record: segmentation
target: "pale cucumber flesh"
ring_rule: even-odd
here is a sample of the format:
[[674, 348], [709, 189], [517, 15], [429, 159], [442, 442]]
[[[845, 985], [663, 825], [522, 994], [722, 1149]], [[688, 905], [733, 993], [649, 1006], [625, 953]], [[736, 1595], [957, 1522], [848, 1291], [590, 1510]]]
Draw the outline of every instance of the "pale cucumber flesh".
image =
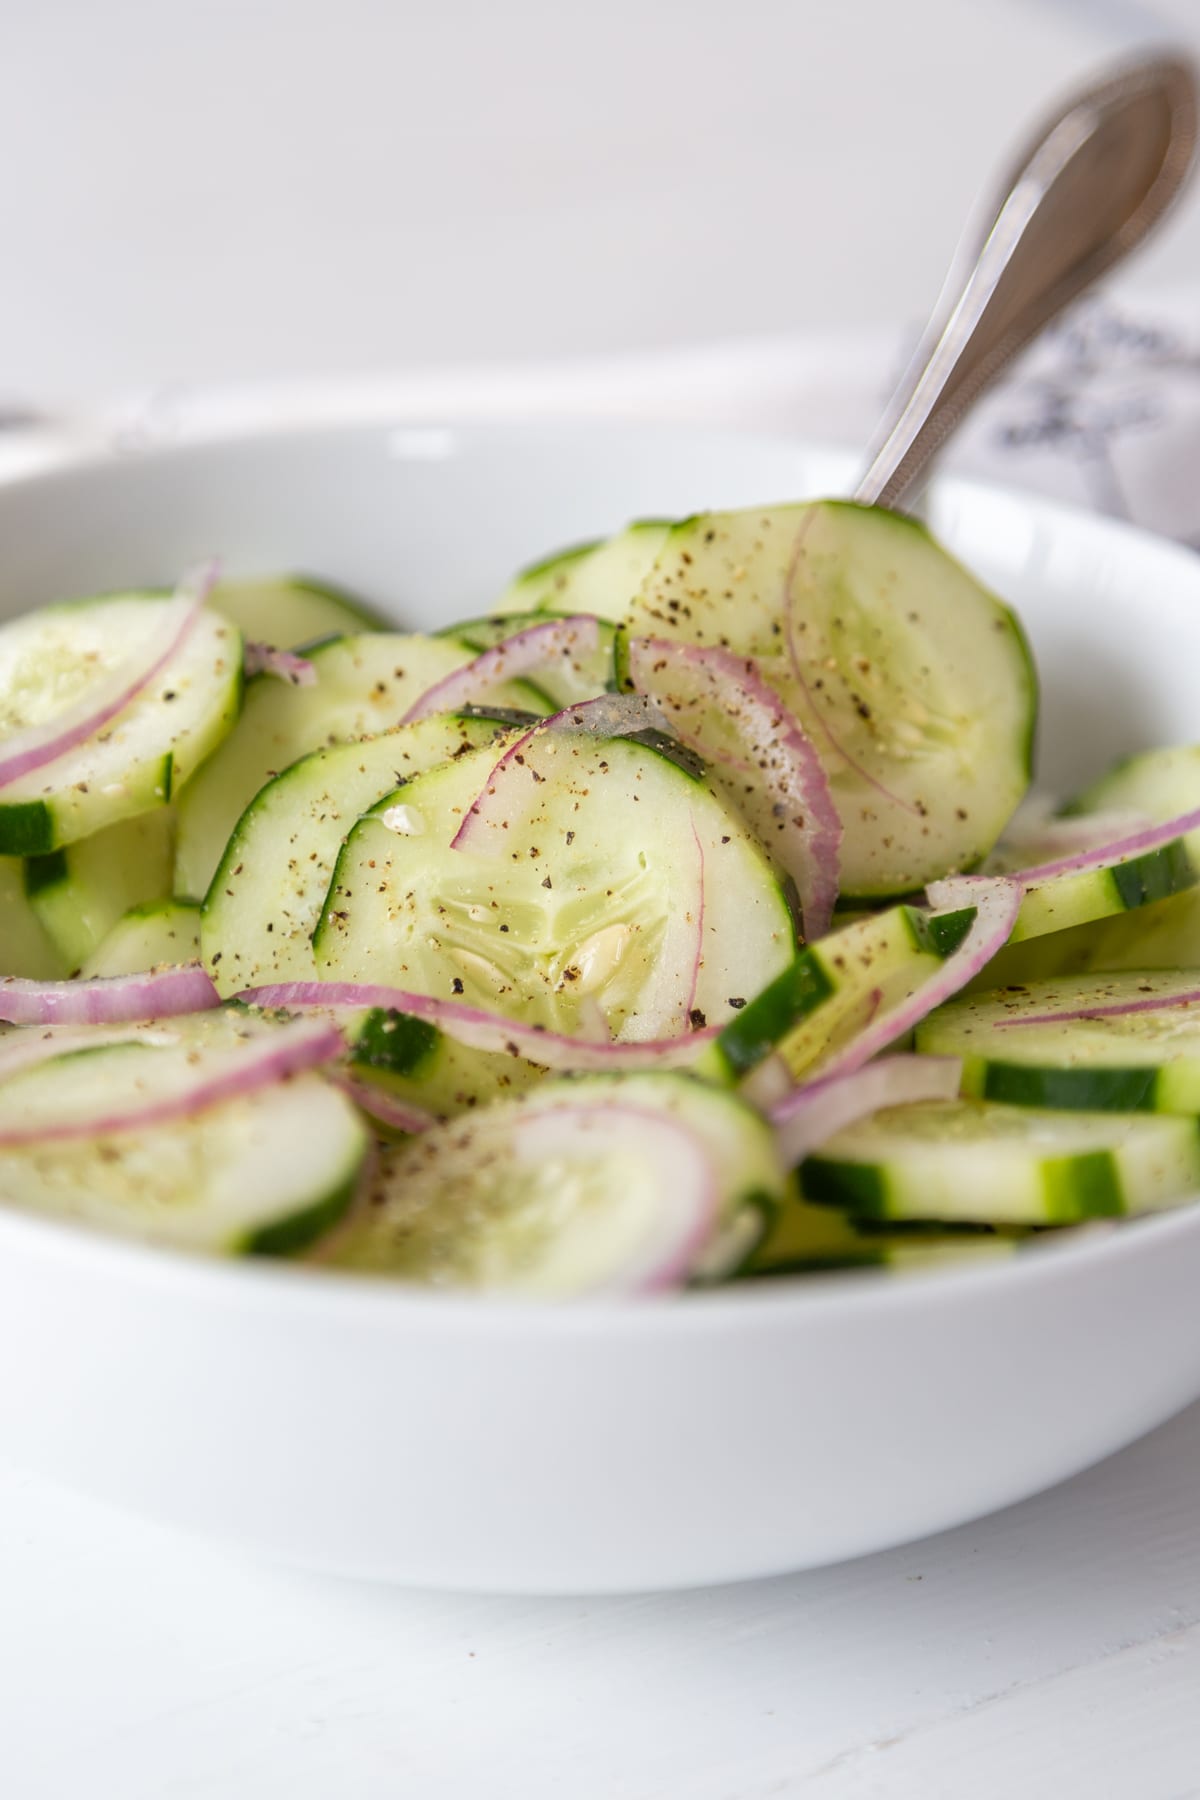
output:
[[476, 751], [415, 780], [353, 829], [341, 853], [313, 945], [323, 979], [379, 983], [473, 1006], [570, 1034], [588, 1034], [597, 1008], [612, 1036], [633, 1039], [665, 1036], [730, 1017], [742, 997], [755, 992], [790, 962], [795, 950], [794, 927], [782, 892], [764, 854], [708, 788], [657, 751], [630, 738], [598, 740], [569, 731], [551, 731], [510, 764], [508, 782], [469, 841], [454, 849], [448, 840], [492, 781], [495, 752]]
[[844, 895], [878, 896], [910, 892], [953, 869], [969, 869], [989, 852], [1028, 786], [1037, 686], [1027, 646], [1016, 619], [910, 519], [844, 502], [821, 503], [700, 515], [673, 528], [625, 619], [631, 633], [721, 643], [752, 658], [808, 731], [824, 764], [844, 829], [841, 884]]

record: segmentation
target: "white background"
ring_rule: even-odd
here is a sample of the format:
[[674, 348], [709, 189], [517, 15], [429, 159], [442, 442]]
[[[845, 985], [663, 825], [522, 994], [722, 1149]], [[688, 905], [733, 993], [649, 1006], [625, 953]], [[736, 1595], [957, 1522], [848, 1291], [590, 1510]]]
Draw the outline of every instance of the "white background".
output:
[[[1200, 43], [1198, 0], [1034, 4], [1034, 0], [642, 0], [413, 4], [43, 0], [36, 9], [0, 0], [0, 393], [66, 415], [131, 390], [530, 359], [916, 320], [931, 299], [973, 191], [1040, 103], [1125, 45], [1173, 25]], [[0, 1791], [16, 1800], [189, 1800], [414, 1796], [461, 1800], [767, 1800], [768, 1796], [1179, 1800], [1200, 1790], [1200, 1410], [1192, 1411], [1098, 1470], [995, 1519], [852, 1566], [717, 1592], [584, 1603], [484, 1600], [371, 1589], [267, 1569], [58, 1492], [21, 1470], [0, 1475]], [[1193, 197], [1131, 279], [1144, 288], [1200, 286], [1200, 197]]]
[[[0, 390], [67, 402], [130, 386], [544, 356], [918, 318], [928, 309], [973, 194], [1046, 101], [1125, 45], [1179, 23], [1200, 36], [1198, 0], [506, 0], [38, 0], [0, 0], [0, 245]], [[1200, 271], [1200, 194], [1140, 265], [1139, 279], [1157, 286]]]

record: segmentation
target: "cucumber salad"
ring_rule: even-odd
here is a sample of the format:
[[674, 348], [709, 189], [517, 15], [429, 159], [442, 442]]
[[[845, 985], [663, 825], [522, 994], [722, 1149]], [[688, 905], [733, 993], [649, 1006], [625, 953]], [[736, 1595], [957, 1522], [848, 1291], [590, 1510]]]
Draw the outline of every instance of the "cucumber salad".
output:
[[761, 1277], [1014, 1256], [1066, 1228], [1186, 1204], [1200, 1192], [1200, 747], [1147, 751], [1070, 797], [1030, 798], [1037, 678], [1019, 621], [911, 519], [848, 502], [824, 501], [637, 524], [524, 570], [481, 616], [428, 636], [395, 629], [346, 592], [291, 576], [225, 580], [214, 566], [176, 587], [63, 601], [0, 625], [0, 1204], [177, 1249], [284, 1257], [377, 1279], [530, 1298], [630, 1296]]

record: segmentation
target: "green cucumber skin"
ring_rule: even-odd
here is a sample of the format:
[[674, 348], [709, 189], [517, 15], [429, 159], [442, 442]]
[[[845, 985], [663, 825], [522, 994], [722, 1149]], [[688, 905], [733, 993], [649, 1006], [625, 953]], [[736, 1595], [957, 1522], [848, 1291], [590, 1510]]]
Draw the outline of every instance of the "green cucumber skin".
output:
[[[456, 640], [481, 653], [494, 647], [512, 636], [534, 627], [543, 626], [556, 619], [567, 620], [576, 615], [556, 613], [551, 607], [522, 613], [485, 614], [444, 627], [434, 635]], [[612, 621], [598, 620], [602, 636], [615, 643], [620, 628]]]
[[352, 1039], [352, 1061], [357, 1068], [408, 1077], [416, 1077], [435, 1060], [442, 1033], [437, 1026], [408, 1014], [389, 1009], [375, 1008], [370, 1011]]
[[362, 630], [394, 630], [394, 623], [358, 595], [334, 582], [304, 574], [288, 576], [291, 585], [320, 599], [331, 601], [349, 612]]
[[19, 859], [0, 857], [0, 958], [0, 976], [12, 976], [43, 980], [64, 979], [72, 972], [47, 932], [26, 897], [25, 887], [26, 871], [24, 863]]
[[344, 1183], [305, 1209], [248, 1233], [231, 1249], [233, 1254], [269, 1258], [290, 1258], [310, 1249], [346, 1216], [358, 1192], [359, 1172], [355, 1171]]
[[1198, 874], [1190, 856], [1185, 839], [1176, 839], [1158, 849], [1114, 867], [1111, 872], [1111, 881], [1125, 910], [1132, 910], [1197, 885]]
[[[1117, 1164], [1111, 1152], [1100, 1150], [1046, 1160], [1042, 1167], [1040, 1205], [1035, 1222], [1040, 1225], [1071, 1225], [1091, 1219], [1125, 1215], [1127, 1208]], [[818, 1155], [807, 1159], [799, 1170], [804, 1197], [814, 1203], [843, 1210], [852, 1221], [895, 1224], [911, 1216], [895, 1209], [887, 1168], [876, 1164], [833, 1161]], [[928, 1223], [941, 1223], [935, 1214]]]
[[975, 921], [976, 908], [967, 907], [950, 913], [929, 915], [911, 914], [917, 947], [930, 949], [944, 959], [955, 953], [961, 946]]
[[887, 1221], [891, 1218], [886, 1170], [876, 1164], [827, 1161], [818, 1155], [807, 1158], [800, 1166], [799, 1176], [804, 1199], [814, 1204], [842, 1209], [854, 1220]]
[[127, 818], [44, 856], [27, 859], [24, 865], [24, 892], [45, 933], [71, 969], [79, 969], [95, 952], [104, 938], [134, 904], [158, 902], [169, 893], [173, 846], [173, 816], [168, 808], [160, 806]]
[[513, 580], [513, 587], [541, 580], [561, 573], [596, 550], [606, 540], [598, 538], [584, 541], [555, 552], [518, 570]]
[[0, 806], [0, 855], [25, 858], [43, 857], [57, 848], [56, 833], [52, 811], [45, 801], [32, 801]]
[[1190, 890], [1200, 882], [1200, 875], [1185, 839], [1179, 838], [1143, 855], [1106, 868], [1069, 874], [1027, 890], [1009, 942], [1014, 945], [1139, 909]]
[[1199, 969], [1162, 972], [1148, 970], [1049, 978], [953, 999], [920, 1023], [915, 1034], [919, 1052], [962, 1057], [964, 1096], [1014, 1106], [1080, 1113], [1152, 1113], [1200, 1117], [1200, 1011], [1189, 997], [1200, 987]]
[[[839, 976], [828, 965], [836, 956], [836, 931], [802, 949], [792, 963], [728, 1022], [717, 1040], [716, 1051], [725, 1075], [736, 1080], [747, 1074], [770, 1055], [790, 1031], [839, 989]], [[958, 949], [974, 922], [975, 909], [970, 907], [946, 914], [928, 915], [902, 904], [896, 909], [914, 952], [944, 959]]]
[[384, 1095], [414, 1106], [438, 1119], [452, 1118], [499, 1100], [512, 1097], [545, 1079], [549, 1071], [525, 1058], [498, 1051], [477, 1051], [456, 1043], [437, 1028], [403, 1014], [389, 1015], [417, 1031], [399, 1030], [391, 1040], [387, 1037], [386, 1014], [381, 1014], [381, 1028], [362, 1054], [361, 1039], [351, 1038], [349, 1065], [352, 1074]]
[[1123, 1216], [1127, 1208], [1118, 1166], [1111, 1152], [1095, 1151], [1047, 1161], [1043, 1168], [1043, 1179], [1047, 1222], [1068, 1223], [1090, 1219]]
[[963, 1096], [1016, 1105], [1067, 1111], [1134, 1112], [1157, 1113], [1200, 1118], [1200, 1064], [1193, 1060], [1153, 1066], [1057, 1068], [1004, 1063], [981, 1058], [964, 1058]]
[[833, 993], [835, 986], [811, 949], [801, 950], [792, 965], [773, 980], [724, 1027], [715, 1045], [725, 1069], [732, 1080], [742, 1077], [762, 1062], [793, 1026]]
[[1174, 1208], [1189, 1202], [1200, 1185], [1200, 1122], [1193, 1117], [1040, 1110], [1031, 1117], [1026, 1108], [968, 1100], [887, 1110], [844, 1130], [800, 1166], [798, 1177], [803, 1199], [837, 1210], [858, 1230], [924, 1221], [931, 1230], [955, 1221], [1009, 1228], [1060, 1226]]
[[[245, 633], [245, 637], [299, 653], [335, 636], [394, 628], [359, 596], [322, 579], [303, 575], [273, 573], [267, 575], [226, 577], [216, 584], [209, 603]], [[299, 609], [305, 617], [302, 629], [293, 613]], [[314, 600], [322, 604], [315, 608], [305, 603]]]
[[24, 864], [24, 887], [26, 898], [32, 900], [39, 894], [58, 885], [67, 878], [68, 868], [65, 852], [62, 848], [42, 855], [29, 857]]
[[[1074, 1111], [1149, 1112], [1175, 1110], [1160, 1105], [1160, 1071], [1152, 1067], [1110, 1068], [1051, 1068], [1007, 1063], [969, 1056], [963, 1059], [962, 1096], [1016, 1105]], [[1200, 1114], [1200, 1087], [1198, 1083], [1194, 1106], [1179, 1109]]]
[[[45, 857], [77, 839], [74, 833], [65, 832], [51, 800], [0, 803], [0, 855], [33, 859]], [[139, 789], [135, 801], [124, 810], [114, 810], [96, 829], [101, 829], [159, 805], [168, 804], [172, 796], [174, 759], [169, 750], [153, 768], [149, 785]]]
[[630, 740], [650, 750], [677, 769], [695, 783], [703, 785], [708, 782], [708, 769], [701, 757], [667, 733], [648, 728], [627, 734]]

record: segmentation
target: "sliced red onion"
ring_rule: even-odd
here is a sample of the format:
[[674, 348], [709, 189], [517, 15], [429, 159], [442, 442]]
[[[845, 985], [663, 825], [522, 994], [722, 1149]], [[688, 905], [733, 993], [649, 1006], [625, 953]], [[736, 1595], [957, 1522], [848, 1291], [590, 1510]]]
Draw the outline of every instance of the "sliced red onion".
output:
[[616, 1100], [531, 1110], [512, 1124], [514, 1150], [525, 1160], [540, 1167], [564, 1157], [581, 1154], [580, 1128], [603, 1122], [605, 1141], [636, 1145], [639, 1161], [653, 1181], [658, 1204], [644, 1236], [619, 1267], [610, 1267], [604, 1277], [586, 1292], [593, 1294], [650, 1294], [677, 1288], [688, 1278], [708, 1243], [718, 1220], [718, 1188], [710, 1154], [697, 1136], [679, 1120], [631, 1103]]
[[425, 1131], [439, 1122], [438, 1116], [399, 1099], [375, 1083], [335, 1071], [328, 1079], [343, 1091], [372, 1119], [392, 1129], [412, 1135]]
[[823, 1075], [797, 1088], [771, 1109], [770, 1116], [783, 1157], [793, 1167], [842, 1128], [885, 1107], [927, 1100], [949, 1100], [958, 1096], [962, 1067], [960, 1058], [919, 1055], [893, 1055], [841, 1074]]
[[838, 891], [842, 828], [823, 765], [808, 735], [779, 695], [764, 680], [756, 663], [724, 648], [645, 638], [628, 643], [628, 671], [636, 689], [661, 705], [672, 734], [701, 757], [784, 871], [793, 878], [800, 898], [805, 934], [810, 941], [828, 932]]
[[[1108, 867], [1151, 852], [1200, 828], [1200, 809], [1195, 809], [1159, 824], [1147, 826], [1104, 844], [1065, 857], [1009, 872], [1006, 878], [1025, 891], [1057, 878]], [[926, 890], [929, 903], [940, 911], [973, 904], [976, 892], [995, 877], [960, 874], [931, 883]]]
[[1107, 1004], [1102, 1003], [1070, 1011], [1024, 1016], [1010, 1016], [994, 1020], [997, 1029], [1095, 1019], [1161, 1011], [1200, 1004], [1200, 987], [1165, 997], [1151, 997], [1141, 1000]]
[[612, 1043], [613, 1035], [606, 1013], [595, 996], [590, 994], [579, 997], [575, 1031], [572, 1035], [583, 1041], [604, 1044]]
[[286, 681], [295, 686], [313, 686], [317, 680], [317, 672], [314, 663], [296, 653], [257, 641], [246, 641], [244, 645], [244, 671], [247, 677], [265, 673]]
[[221, 1000], [206, 972], [197, 964], [167, 967], [148, 973], [65, 981], [37, 981], [15, 977], [0, 977], [0, 1020], [17, 1025], [101, 1024], [143, 1021], [208, 1010], [219, 1005]]
[[1153, 823], [1146, 815], [1129, 809], [1118, 809], [1061, 817], [1055, 815], [1055, 800], [1038, 798], [1025, 803], [1007, 826], [997, 850], [1000, 854], [1022, 852], [1034, 864], [1095, 849], [1141, 831]]
[[182, 648], [218, 576], [215, 562], [181, 582], [172, 599], [164, 604], [154, 627], [137, 653], [87, 688], [77, 701], [52, 718], [10, 735], [0, 755], [0, 787], [6, 786], [64, 755], [100, 731], [111, 719], [124, 710]]
[[492, 769], [482, 789], [450, 842], [452, 848], [486, 853], [489, 848], [499, 854], [504, 847], [498, 832], [488, 833], [486, 827], [505, 820], [510, 826], [519, 821], [542, 779], [529, 760], [530, 747], [545, 734], [577, 731], [598, 739], [632, 735], [648, 729], [670, 733], [670, 725], [656, 704], [642, 695], [605, 694], [574, 705], [540, 721], [507, 746]]
[[508, 681], [533, 674], [565, 658], [596, 653], [600, 644], [600, 623], [594, 615], [582, 614], [529, 626], [478, 655], [471, 662], [452, 672], [420, 696], [404, 715], [400, 723], [411, 723], [440, 712], [450, 711], [484, 700]]
[[755, 1066], [740, 1082], [740, 1093], [761, 1111], [769, 1113], [795, 1090], [796, 1082], [783, 1057], [777, 1052], [773, 1052]]
[[343, 1039], [334, 1025], [317, 1020], [294, 1020], [221, 1052], [195, 1056], [194, 1075], [176, 1090], [131, 1099], [124, 1105], [110, 1092], [106, 1108], [103, 1094], [97, 1093], [97, 1111], [56, 1120], [52, 1125], [0, 1124], [0, 1146], [88, 1137], [149, 1128], [192, 1115], [211, 1106], [246, 1095], [289, 1076], [333, 1060], [345, 1050]]
[[1008, 940], [1019, 910], [1022, 894], [1019, 883], [1003, 877], [975, 878], [970, 904], [976, 916], [958, 948], [943, 960], [915, 993], [877, 1014], [867, 1025], [818, 1069], [822, 1079], [855, 1071], [910, 1031], [935, 1008], [945, 1002], [986, 966]]
[[720, 1026], [706, 1026], [682, 1036], [638, 1041], [611, 1040], [606, 1043], [557, 1033], [524, 1024], [451, 1000], [442, 1000], [380, 984], [315, 981], [269, 985], [247, 989], [237, 997], [244, 1003], [266, 1009], [303, 1010], [313, 1008], [360, 1011], [371, 1008], [396, 1010], [433, 1023], [458, 1042], [480, 1050], [518, 1056], [549, 1069], [581, 1072], [686, 1067], [694, 1062], [700, 1048], [717, 1038]]

